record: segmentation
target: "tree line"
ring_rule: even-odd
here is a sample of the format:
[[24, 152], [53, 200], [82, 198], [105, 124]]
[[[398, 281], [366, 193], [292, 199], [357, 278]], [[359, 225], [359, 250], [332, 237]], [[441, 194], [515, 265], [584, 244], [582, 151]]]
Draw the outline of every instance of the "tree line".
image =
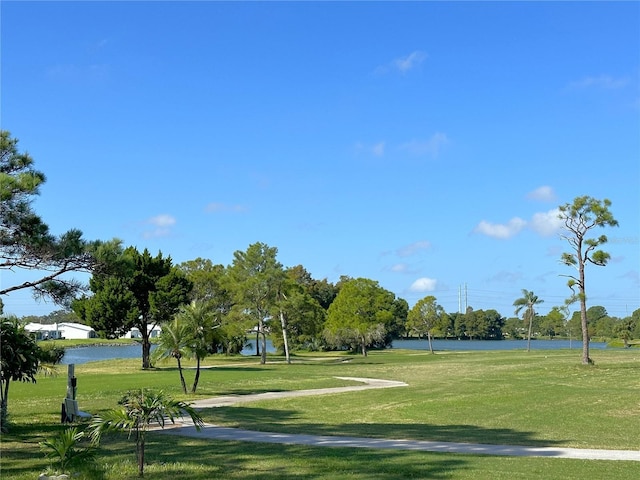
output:
[[[277, 248], [258, 242], [234, 253], [231, 265], [223, 266], [201, 258], [175, 265], [170, 257], [123, 245], [119, 239], [87, 241], [77, 228], [56, 236], [31, 206], [47, 177], [34, 168], [32, 156], [18, 150], [18, 140], [0, 129], [0, 270], [31, 271], [33, 278], [18, 285], [0, 286], [0, 311], [2, 315], [2, 296], [21, 289], [30, 289], [36, 298], [48, 298], [74, 313], [104, 337], [116, 337], [135, 327], [142, 336], [142, 367], [152, 367], [150, 332], [155, 325], [163, 325], [160, 351], [180, 361], [185, 354], [199, 361], [210, 353], [235, 353], [241, 350], [249, 334], [258, 336], [261, 362], [266, 363], [266, 339], [269, 334], [275, 346], [287, 356], [296, 349], [349, 349], [366, 355], [369, 349], [387, 347], [393, 339], [409, 335], [433, 337], [480, 339], [501, 339], [507, 336], [563, 335], [583, 339], [582, 363], [591, 363], [588, 340], [595, 335], [617, 336], [625, 341], [640, 337], [639, 311], [624, 319], [609, 318], [603, 308], [588, 308], [584, 274], [587, 265], [605, 266], [611, 256], [599, 248], [607, 242], [607, 236], [588, 237], [593, 229], [619, 225], [609, 209], [611, 202], [581, 195], [558, 209], [569, 251], [562, 254], [561, 261], [576, 272], [567, 276], [570, 295], [566, 302], [543, 317], [535, 314], [535, 305], [542, 301], [525, 289], [522, 298], [514, 300], [515, 314], [523, 311], [523, 320], [502, 317], [496, 310], [474, 310], [447, 315], [434, 296], [424, 297], [410, 309], [407, 302], [370, 279], [343, 277], [336, 283], [314, 279], [302, 265], [285, 268], [277, 259]], [[34, 375], [42, 356], [36, 344], [23, 339], [25, 332], [16, 320], [3, 318], [0, 334], [2, 342], [2, 412], [4, 417], [10, 380], [35, 381]], [[92, 274], [87, 286], [68, 275], [76, 271]], [[567, 319], [568, 306], [578, 302], [580, 310]], [[14, 358], [32, 359], [24, 364]]]

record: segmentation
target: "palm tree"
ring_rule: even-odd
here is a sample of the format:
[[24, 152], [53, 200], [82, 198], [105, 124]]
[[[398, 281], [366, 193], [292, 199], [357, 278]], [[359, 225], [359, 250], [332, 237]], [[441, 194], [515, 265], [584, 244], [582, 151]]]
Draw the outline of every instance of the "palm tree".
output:
[[138, 465], [138, 473], [141, 478], [144, 474], [145, 446], [145, 437], [152, 424], [157, 424], [163, 429], [167, 420], [174, 424], [176, 419], [186, 414], [190, 417], [198, 431], [204, 424], [203, 420], [190, 404], [167, 397], [161, 392], [155, 392], [148, 390], [140, 389], [126, 394], [119, 403], [122, 407], [105, 412], [102, 416], [95, 416], [89, 427], [89, 433], [92, 441], [96, 446], [104, 433], [116, 431], [128, 431], [129, 437], [134, 436], [136, 443], [136, 453]]
[[186, 394], [187, 390], [182, 368], [181, 359], [190, 353], [189, 348], [192, 336], [188, 325], [176, 316], [173, 323], [167, 324], [163, 326], [162, 331], [159, 337], [159, 341], [153, 355], [154, 359], [161, 361], [170, 358], [176, 358], [183, 392]]
[[543, 300], [538, 298], [533, 292], [522, 288], [522, 295], [524, 296], [514, 301], [513, 305], [517, 307], [514, 312], [517, 316], [523, 308], [526, 308], [523, 318], [526, 322], [528, 319], [528, 334], [527, 351], [530, 352], [530, 346], [532, 330], [532, 325], [535, 314], [534, 306], [543, 303]]
[[191, 392], [195, 393], [199, 381], [201, 360], [209, 354], [209, 347], [213, 342], [213, 330], [220, 326], [215, 323], [215, 315], [209, 302], [193, 300], [189, 305], [182, 307], [180, 311], [176, 316], [176, 322], [180, 322], [187, 327], [189, 334], [187, 341], [187, 350], [190, 355], [196, 358], [196, 372]]

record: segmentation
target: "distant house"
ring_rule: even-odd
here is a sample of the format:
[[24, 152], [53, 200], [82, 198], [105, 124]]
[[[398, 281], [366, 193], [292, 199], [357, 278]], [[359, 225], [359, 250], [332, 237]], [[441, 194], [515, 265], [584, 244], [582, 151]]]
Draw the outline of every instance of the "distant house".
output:
[[62, 337], [62, 332], [58, 329], [57, 324], [46, 324], [34, 323], [32, 322], [25, 325], [25, 330], [31, 334], [36, 340], [59, 339]]
[[59, 323], [58, 326], [59, 329], [62, 333], [62, 337], [68, 339], [82, 339], [95, 338], [97, 337], [96, 333], [94, 329], [86, 325], [78, 323], [68, 322], [63, 323]]
[[79, 323], [67, 322], [62, 323], [47, 324], [33, 323], [29, 323], [25, 326], [25, 330], [32, 334], [36, 340], [59, 339], [81, 339], [96, 338], [96, 333], [93, 328]]
[[[136, 326], [128, 332], [120, 338], [143, 338], [140, 331]], [[148, 325], [149, 338], [155, 338], [159, 337], [162, 330], [160, 326], [157, 325], [152, 328]]]

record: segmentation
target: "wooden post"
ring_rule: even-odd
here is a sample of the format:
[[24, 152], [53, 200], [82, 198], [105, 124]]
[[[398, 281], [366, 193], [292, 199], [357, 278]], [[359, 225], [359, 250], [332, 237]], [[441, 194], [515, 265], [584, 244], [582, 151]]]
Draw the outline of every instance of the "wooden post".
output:
[[75, 368], [75, 364], [68, 364], [68, 376], [67, 389], [66, 398], [76, 400], [76, 385]]

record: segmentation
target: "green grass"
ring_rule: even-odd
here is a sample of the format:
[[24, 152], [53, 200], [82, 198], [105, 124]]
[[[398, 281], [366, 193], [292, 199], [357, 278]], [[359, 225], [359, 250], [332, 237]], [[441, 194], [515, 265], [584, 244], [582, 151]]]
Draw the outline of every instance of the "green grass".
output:
[[[638, 350], [594, 350], [595, 367], [581, 366], [578, 351], [555, 351], [459, 352], [434, 354], [412, 351], [373, 352], [367, 357], [338, 354], [299, 355], [291, 366], [278, 359], [262, 367], [254, 357], [214, 357], [207, 360], [213, 368], [203, 370], [197, 395], [182, 395], [177, 373], [172, 362], [151, 371], [140, 371], [138, 359], [76, 365], [80, 407], [95, 414], [112, 407], [126, 390], [143, 386], [161, 389], [179, 399], [194, 400], [210, 396], [330, 387], [352, 384], [334, 376], [370, 377], [406, 381], [408, 387], [272, 400], [202, 411], [207, 421], [218, 424], [267, 431], [486, 443], [638, 450], [640, 446], [640, 356]], [[159, 479], [262, 478], [392, 479], [399, 478], [485, 479], [584, 479], [640, 479], [640, 462], [587, 461], [547, 458], [514, 458], [393, 451], [253, 444], [152, 435], [147, 447], [148, 464], [144, 475]], [[32, 479], [49, 466], [37, 444], [59, 430], [60, 404], [66, 389], [66, 371], [63, 367], [59, 376], [39, 379], [37, 384], [11, 384], [9, 411], [14, 429], [3, 437], [0, 479]], [[93, 465], [84, 467], [77, 478], [119, 479], [137, 477], [132, 441], [117, 436], [104, 443]], [[187, 383], [193, 379], [193, 371], [186, 371]]]

